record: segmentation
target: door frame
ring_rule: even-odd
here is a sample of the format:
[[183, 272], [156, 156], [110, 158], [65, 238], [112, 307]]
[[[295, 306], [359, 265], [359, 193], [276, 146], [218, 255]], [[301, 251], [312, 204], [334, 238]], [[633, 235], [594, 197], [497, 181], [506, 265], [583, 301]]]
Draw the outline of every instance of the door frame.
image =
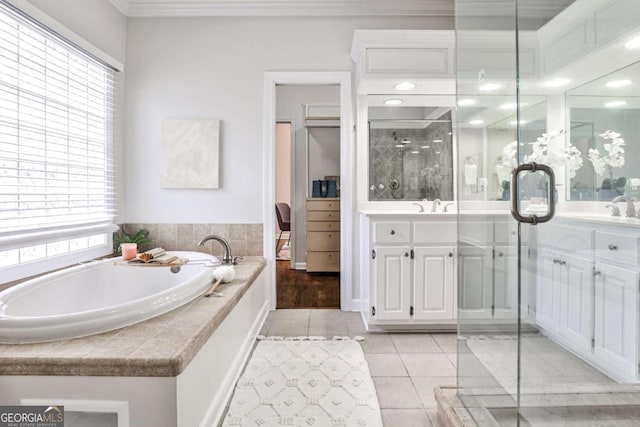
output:
[[275, 248], [273, 244], [275, 240], [275, 175], [275, 125], [277, 120], [276, 113], [276, 84], [307, 85], [336, 84], [340, 86], [340, 156], [341, 192], [340, 207], [341, 217], [340, 221], [341, 233], [340, 306], [343, 311], [359, 310], [357, 304], [352, 304], [353, 278], [353, 225], [356, 167], [355, 163], [353, 130], [351, 80], [351, 72], [344, 71], [310, 72], [264, 72], [263, 141], [264, 174], [263, 187], [263, 228], [264, 238], [263, 245], [264, 257], [267, 262], [267, 273], [270, 280], [270, 309], [275, 311], [277, 302], [276, 287]]

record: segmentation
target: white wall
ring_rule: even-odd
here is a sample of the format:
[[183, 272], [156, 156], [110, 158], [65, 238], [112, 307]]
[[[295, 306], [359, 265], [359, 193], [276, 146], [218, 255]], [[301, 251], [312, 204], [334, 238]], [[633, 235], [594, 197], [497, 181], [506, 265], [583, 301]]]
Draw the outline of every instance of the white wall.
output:
[[[263, 174], [262, 117], [264, 71], [337, 71], [352, 70], [350, 50], [354, 30], [399, 28], [416, 29], [452, 29], [454, 20], [447, 18], [342, 17], [336, 18], [268, 17], [264, 18], [179, 18], [129, 19], [127, 25], [127, 88], [126, 115], [127, 165], [126, 218], [128, 222], [189, 223], [258, 223], [262, 222]], [[210, 117], [222, 120], [221, 141], [221, 189], [208, 191], [182, 190], [165, 190], [160, 188], [160, 126], [163, 118], [191, 118]]]
[[295, 164], [293, 173], [294, 179], [294, 191], [292, 195], [292, 219], [295, 223], [292, 236], [294, 240], [292, 257], [295, 263], [300, 264], [306, 262], [305, 256], [306, 240], [305, 232], [306, 226], [306, 198], [308, 194], [307, 163], [306, 130], [304, 120], [303, 104], [331, 104], [340, 105], [340, 87], [336, 85], [277, 85], [276, 90], [276, 116], [278, 120], [292, 120], [294, 124], [295, 152]]
[[[126, 22], [125, 17], [107, 0], [27, 0], [31, 4], [62, 24], [121, 63], [125, 63]], [[19, 6], [20, 1], [9, 1]]]

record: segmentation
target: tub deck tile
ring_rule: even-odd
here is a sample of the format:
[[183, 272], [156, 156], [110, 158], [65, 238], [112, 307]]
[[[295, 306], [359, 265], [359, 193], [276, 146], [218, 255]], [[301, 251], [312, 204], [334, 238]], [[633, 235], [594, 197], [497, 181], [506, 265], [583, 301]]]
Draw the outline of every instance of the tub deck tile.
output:
[[218, 287], [223, 297], [199, 298], [170, 312], [144, 322], [116, 330], [77, 339], [34, 344], [0, 344], [0, 375], [56, 375], [170, 377], [180, 374], [243, 296], [266, 266], [266, 261], [261, 257], [245, 257], [236, 268], [236, 277], [232, 282]]

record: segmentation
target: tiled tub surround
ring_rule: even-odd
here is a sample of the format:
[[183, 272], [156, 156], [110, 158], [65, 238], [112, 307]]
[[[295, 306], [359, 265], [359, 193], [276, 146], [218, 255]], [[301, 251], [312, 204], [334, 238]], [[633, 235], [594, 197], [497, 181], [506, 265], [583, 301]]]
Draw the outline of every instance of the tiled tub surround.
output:
[[220, 287], [223, 297], [200, 298], [165, 315], [116, 331], [68, 341], [41, 344], [0, 346], [0, 404], [17, 405], [44, 398], [63, 403], [67, 411], [96, 411], [120, 418], [137, 427], [162, 427], [216, 425], [224, 413], [224, 408], [267, 313], [269, 297], [265, 270], [266, 262], [262, 257], [246, 257], [237, 267], [235, 280]]
[[204, 247], [198, 247], [197, 243], [205, 237], [212, 234], [217, 234], [228, 240], [234, 256], [263, 256], [263, 224], [161, 224], [139, 223], [128, 223], [120, 226], [129, 234], [134, 234], [141, 228], [147, 229], [152, 242], [143, 246], [143, 250], [155, 247], [161, 247], [168, 251], [177, 250], [207, 252], [219, 257], [223, 254], [222, 246], [216, 242], [207, 242]]
[[179, 375], [185, 368], [249, 289], [265, 267], [266, 263], [262, 257], [247, 257], [236, 266], [236, 277], [232, 282], [218, 287], [224, 297], [200, 298], [173, 311], [141, 323], [106, 333], [76, 339], [46, 343], [22, 345], [0, 345], [0, 375], [52, 375], [164, 377]]
[[[453, 200], [453, 172], [451, 123], [435, 122], [422, 129], [370, 129], [369, 166], [369, 186], [374, 185], [375, 189], [369, 191], [369, 200], [373, 201], [390, 200], [421, 200], [425, 198], [432, 200], [436, 198], [443, 200]], [[400, 187], [394, 191], [389, 184], [393, 179], [400, 181]], [[396, 147], [405, 138], [412, 142], [401, 148]], [[443, 116], [438, 120], [450, 120], [450, 112]], [[384, 184], [384, 189], [378, 188], [379, 184]], [[420, 148], [424, 146], [429, 146], [429, 148]], [[418, 154], [412, 153], [419, 150]]]

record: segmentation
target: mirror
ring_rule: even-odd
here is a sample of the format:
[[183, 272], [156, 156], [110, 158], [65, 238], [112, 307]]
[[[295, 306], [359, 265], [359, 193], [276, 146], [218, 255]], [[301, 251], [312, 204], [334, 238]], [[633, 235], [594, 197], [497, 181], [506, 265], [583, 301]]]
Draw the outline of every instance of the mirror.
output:
[[611, 201], [615, 196], [625, 195], [640, 196], [640, 156], [629, 155], [636, 152], [635, 145], [640, 145], [636, 138], [640, 133], [640, 82], [637, 78], [640, 74], [640, 62], [592, 81], [567, 92], [567, 99], [570, 115], [570, 142], [582, 153], [583, 165], [570, 179], [568, 194], [570, 200], [579, 200]]
[[426, 199], [454, 200], [453, 146], [452, 107], [429, 106], [421, 101], [425, 98], [418, 96], [402, 96], [402, 104], [394, 106], [385, 105], [385, 102], [398, 96], [368, 96], [369, 154], [369, 201], [417, 201]]
[[[460, 144], [458, 157], [461, 162], [459, 196], [461, 200], [510, 200], [510, 188], [509, 183], [511, 171], [516, 163], [515, 141], [517, 137], [516, 116], [514, 97], [507, 95], [460, 95], [458, 110], [459, 136], [466, 144]], [[522, 142], [521, 156], [531, 156], [533, 151], [533, 143], [546, 132], [547, 101], [545, 96], [527, 96], [521, 98], [521, 108], [520, 129]], [[468, 164], [478, 164], [478, 176], [466, 174]], [[532, 195], [537, 194], [534, 188], [529, 188], [525, 193]], [[528, 185], [536, 185], [533, 179], [528, 179]]]

